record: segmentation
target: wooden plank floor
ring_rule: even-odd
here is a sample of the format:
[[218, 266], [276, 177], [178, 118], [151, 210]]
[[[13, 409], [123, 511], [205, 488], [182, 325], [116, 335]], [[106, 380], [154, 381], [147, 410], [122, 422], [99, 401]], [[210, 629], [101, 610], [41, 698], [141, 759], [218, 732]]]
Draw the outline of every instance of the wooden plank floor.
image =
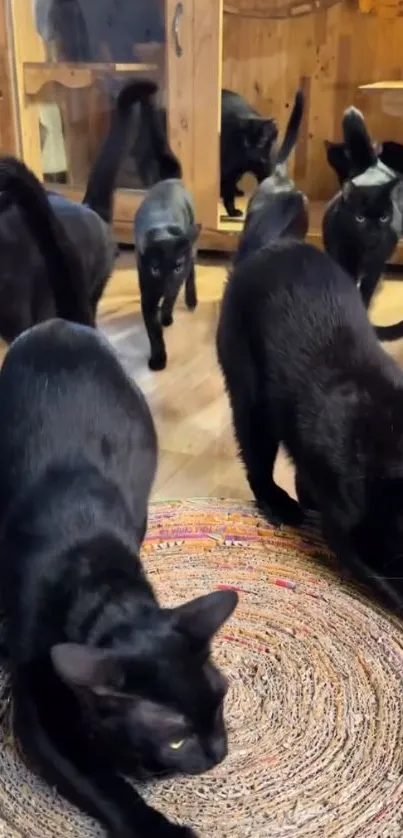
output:
[[[114, 345], [124, 365], [146, 394], [156, 423], [160, 448], [159, 468], [154, 490], [154, 498], [170, 498], [210, 496], [249, 498], [250, 492], [236, 453], [228, 404], [215, 354], [215, 336], [220, 302], [228, 264], [223, 260], [202, 260], [197, 269], [199, 305], [194, 314], [187, 311], [181, 297], [177, 305], [174, 325], [165, 331], [168, 354], [168, 365], [165, 371], [157, 373], [150, 372], [147, 365], [149, 347], [140, 312], [140, 298], [133, 253], [125, 252], [119, 259], [100, 306], [100, 324]], [[374, 320], [381, 325], [403, 319], [403, 282], [389, 280], [384, 282], [374, 306]], [[276, 468], [277, 482], [293, 492], [293, 470], [281, 455]], [[393, 352], [403, 367], [403, 340], [392, 345]]]
[[[194, 314], [186, 311], [182, 297], [177, 306], [174, 325], [165, 331], [169, 364], [164, 372], [152, 373], [147, 368], [148, 344], [140, 312], [140, 298], [132, 253], [125, 253], [119, 260], [100, 307], [100, 323], [114, 344], [123, 362], [147, 395], [156, 423], [160, 445], [160, 461], [154, 496], [158, 498], [174, 498], [192, 496], [218, 496], [238, 498], [250, 498], [250, 491], [236, 455], [228, 404], [215, 354], [215, 337], [220, 303], [228, 262], [205, 260], [198, 266], [197, 276], [199, 305]], [[381, 325], [403, 319], [403, 281], [384, 281], [374, 305], [374, 320]], [[276, 468], [276, 478], [288, 491], [293, 491], [293, 473], [284, 456], [280, 455]], [[403, 365], [403, 340], [392, 345], [393, 352]]]

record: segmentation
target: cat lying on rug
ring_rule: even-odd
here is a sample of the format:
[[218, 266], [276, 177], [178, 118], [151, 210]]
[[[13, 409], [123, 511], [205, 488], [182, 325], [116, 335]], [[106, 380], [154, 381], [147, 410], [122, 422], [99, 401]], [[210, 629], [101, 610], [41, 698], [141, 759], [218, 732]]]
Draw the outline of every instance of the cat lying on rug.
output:
[[293, 181], [288, 174], [288, 160], [297, 140], [304, 109], [303, 93], [298, 91], [281, 148], [272, 157], [273, 173], [260, 184], [250, 201], [236, 259], [244, 258], [247, 254], [262, 247], [276, 237], [290, 236], [304, 239], [309, 227], [308, 201], [305, 195], [297, 189]]
[[151, 415], [142, 393], [126, 375], [106, 341], [96, 331], [55, 319], [27, 331], [11, 346], [0, 375], [0, 512], [2, 523], [2, 547], [0, 561], [0, 589], [11, 672], [14, 732], [30, 765], [58, 792], [104, 826], [110, 838], [195, 838], [192, 829], [170, 823], [163, 815], [148, 806], [125, 777], [142, 778], [174, 772], [199, 774], [213, 767], [227, 756], [227, 736], [223, 713], [226, 680], [210, 659], [210, 641], [236, 607], [237, 595], [232, 591], [216, 591], [171, 609], [160, 607], [138, 557], [146, 529], [148, 502], [157, 464], [157, 440]]
[[225, 288], [217, 335], [218, 355], [231, 405], [235, 433], [254, 498], [269, 520], [277, 524], [298, 525], [303, 519], [302, 507], [274, 482], [272, 469], [281, 443], [296, 466], [298, 494], [302, 504], [319, 512], [324, 535], [340, 561], [342, 569], [368, 583], [400, 612], [403, 604], [403, 587], [401, 581], [401, 549], [403, 541], [403, 374], [396, 362], [382, 349], [371, 326], [359, 291], [349, 276], [326, 254], [303, 242], [290, 239], [276, 240], [237, 263]]
[[[343, 117], [344, 142], [349, 154], [340, 170], [342, 176], [346, 175], [348, 158], [350, 176], [343, 183], [342, 189], [328, 205], [323, 218], [323, 238], [326, 251], [348, 272], [359, 286], [365, 305], [368, 309], [386, 264], [393, 254], [397, 245], [401, 219], [393, 200], [393, 192], [400, 178], [378, 160], [376, 150], [368, 133], [362, 114], [354, 108], [349, 108]], [[379, 338], [389, 340], [403, 335], [403, 323], [385, 327], [375, 327]]]
[[[123, 88], [119, 95], [109, 134], [91, 173], [82, 206], [54, 193], [46, 193], [41, 185], [24, 166], [11, 158], [2, 159], [0, 170], [0, 190], [4, 190], [0, 201], [0, 336], [9, 343], [25, 329], [36, 323], [57, 315], [88, 324], [95, 324], [97, 305], [113, 268], [117, 249], [112, 234], [113, 194], [120, 162], [126, 146], [132, 105], [136, 102], [148, 99], [156, 90], [154, 82], [131, 82]], [[63, 253], [68, 250], [71, 255], [63, 267]], [[68, 273], [72, 271], [80, 274], [81, 289], [76, 278]], [[63, 282], [63, 306], [58, 305]], [[72, 249], [76, 250], [76, 260], [73, 266]], [[77, 293], [82, 300], [77, 309]], [[54, 254], [59, 250], [61, 258]], [[87, 312], [83, 316], [83, 305]]]

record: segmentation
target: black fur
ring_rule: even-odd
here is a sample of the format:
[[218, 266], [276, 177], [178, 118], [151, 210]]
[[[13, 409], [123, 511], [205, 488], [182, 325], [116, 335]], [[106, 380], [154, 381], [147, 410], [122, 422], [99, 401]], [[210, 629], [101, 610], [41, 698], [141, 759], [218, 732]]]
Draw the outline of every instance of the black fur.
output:
[[17, 339], [7, 355], [0, 377], [0, 493], [1, 537], [0, 586], [11, 669], [14, 731], [31, 766], [65, 797], [104, 825], [110, 838], [191, 838], [193, 831], [170, 823], [162, 814], [148, 807], [124, 777], [144, 777], [174, 772], [201, 773], [222, 760], [228, 751], [223, 709], [226, 681], [209, 659], [210, 639], [234, 610], [238, 597], [233, 591], [217, 591], [173, 609], [160, 607], [138, 558], [147, 523], [147, 507], [157, 463], [157, 441], [150, 412], [141, 392], [128, 378], [105, 340], [92, 330], [57, 320], [36, 326]]
[[[398, 181], [398, 177], [384, 166], [376, 162], [376, 156], [362, 114], [351, 107], [344, 116], [343, 124], [346, 144], [350, 151], [350, 158], [356, 171], [361, 158], [364, 172], [345, 181], [341, 191], [327, 206], [323, 219], [323, 236], [325, 249], [350, 275], [359, 286], [365, 306], [368, 308], [385, 266], [393, 254], [398, 242], [397, 226], [392, 196], [392, 192]], [[361, 135], [358, 139], [361, 125]]]
[[[157, 90], [154, 82], [129, 82], [121, 91], [109, 133], [90, 177], [83, 205], [77, 204], [55, 193], [46, 193], [27, 168], [10, 158], [2, 160], [0, 188], [5, 190], [0, 207], [0, 335], [9, 342], [31, 325], [57, 315], [83, 322], [95, 323], [97, 305], [113, 268], [116, 255], [116, 246], [111, 227], [113, 208], [113, 194], [121, 156], [128, 138], [131, 105], [136, 101], [146, 99]], [[69, 263], [61, 266], [67, 249], [70, 255]], [[79, 309], [77, 298], [80, 294]], [[73, 249], [76, 255], [73, 262]]]
[[339, 558], [342, 568], [368, 583], [400, 611], [403, 602], [402, 567], [403, 518], [403, 375], [396, 362], [383, 351], [371, 326], [359, 292], [349, 276], [327, 255], [302, 242], [278, 240], [238, 264], [226, 286], [217, 335], [218, 354], [230, 399], [236, 436], [253, 494], [271, 522], [297, 524], [302, 520], [301, 507], [273, 482], [273, 466], [281, 442], [296, 465], [299, 489], [306, 505], [319, 511], [324, 535]]
[[309, 222], [308, 201], [304, 193], [298, 190], [288, 174], [288, 159], [295, 145], [303, 115], [304, 105], [303, 94], [299, 91], [296, 95], [295, 101], [283, 142], [277, 153], [272, 155], [273, 173], [260, 184], [249, 202], [244, 228], [238, 250], [237, 259], [243, 258], [249, 253], [260, 248], [275, 238], [287, 236], [304, 238], [308, 230]]
[[174, 178], [182, 179], [182, 168], [180, 162], [173, 153], [169, 144], [167, 128], [167, 117], [165, 109], [158, 106], [154, 101], [142, 102], [138, 115], [139, 122], [132, 153], [136, 163], [136, 168], [145, 187], [149, 188], [162, 180]]
[[[0, 335], [9, 342], [22, 331], [37, 322], [45, 320], [55, 315], [85, 325], [95, 325], [86, 292], [83, 266], [77, 250], [65, 231], [64, 227], [55, 213], [41, 184], [23, 162], [11, 157], [0, 158], [0, 191], [2, 198], [2, 205], [0, 209], [0, 236], [5, 228], [7, 215], [13, 200], [19, 209], [24, 232], [28, 232], [28, 237], [36, 242], [38, 260], [30, 260], [30, 250], [24, 250], [25, 238], [19, 241], [13, 237], [10, 248], [0, 240], [3, 248], [0, 271], [0, 319]], [[20, 273], [12, 274], [13, 268], [18, 268]], [[45, 261], [46, 270], [42, 269]]]
[[173, 311], [181, 286], [185, 283], [185, 299], [188, 309], [193, 310], [197, 307], [197, 298], [195, 276], [195, 247], [201, 226], [196, 224], [192, 199], [180, 179], [169, 179], [160, 182], [150, 189], [136, 215], [134, 228], [143, 317], [150, 342], [151, 350], [149, 365], [151, 370], [163, 370], [168, 362], [162, 328], [173, 324]]
[[235, 197], [237, 193], [237, 183], [244, 174], [251, 173], [256, 177], [258, 183], [270, 175], [271, 170], [270, 159], [271, 149], [277, 138], [278, 132], [276, 122], [271, 118], [262, 117], [240, 94], [223, 89], [222, 96], [221, 137], [220, 155], [221, 175], [221, 196], [228, 215], [232, 217], [241, 217], [243, 213], [235, 208]]

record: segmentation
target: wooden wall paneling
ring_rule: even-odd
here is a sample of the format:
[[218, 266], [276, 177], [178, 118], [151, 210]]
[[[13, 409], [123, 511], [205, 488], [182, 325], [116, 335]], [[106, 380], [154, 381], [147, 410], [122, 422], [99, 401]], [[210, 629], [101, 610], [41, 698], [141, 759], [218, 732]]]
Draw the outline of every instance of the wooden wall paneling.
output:
[[219, 140], [221, 121], [222, 37], [223, 13], [222, 0], [194, 0], [193, 37], [194, 65], [193, 97], [194, 103], [194, 127], [193, 146], [194, 164], [193, 187], [196, 200], [198, 221], [207, 229], [216, 229], [218, 221], [218, 209], [220, 178]]
[[389, 17], [360, 13], [355, 0], [323, 0], [318, 8], [311, 3], [311, 11], [294, 17], [292, 7], [285, 9], [285, 0], [271, 0], [265, 7], [253, 0], [231, 0], [228, 7], [225, 2], [223, 48], [223, 85], [241, 93], [263, 113], [277, 117], [283, 132], [296, 89], [301, 83], [307, 95], [307, 113], [295, 162], [295, 172], [298, 182], [313, 200], [327, 200], [335, 191], [337, 182], [327, 163], [324, 147], [324, 139], [340, 139], [342, 111], [351, 103], [363, 109], [371, 131], [377, 139], [392, 139], [403, 142], [403, 108], [378, 94], [359, 91], [359, 85], [389, 78], [403, 78], [401, 59], [403, 36], [403, 17]]
[[179, 0], [165, 0], [166, 29], [167, 33], [166, 56], [166, 101], [169, 137], [172, 148], [180, 160], [182, 165], [184, 181], [189, 188], [193, 189], [194, 178], [192, 132], [194, 116], [193, 84], [194, 70], [193, 30], [194, 0], [183, 0], [182, 4], [183, 12], [178, 17], [177, 29], [179, 44], [183, 50], [182, 55], [177, 55], [174, 28], [175, 16], [178, 12]]
[[40, 144], [38, 105], [34, 98], [26, 96], [24, 85], [24, 62], [44, 62], [46, 58], [46, 52], [44, 42], [36, 30], [34, 24], [31, 0], [11, 0], [11, 16], [13, 35], [16, 84], [16, 97], [19, 137], [22, 157], [27, 164], [39, 178], [43, 178], [42, 160]]
[[4, 154], [15, 155], [17, 152], [17, 142], [15, 125], [14, 94], [12, 60], [12, 46], [8, 22], [8, 17], [7, 0], [0, 0], [0, 152], [3, 156]]

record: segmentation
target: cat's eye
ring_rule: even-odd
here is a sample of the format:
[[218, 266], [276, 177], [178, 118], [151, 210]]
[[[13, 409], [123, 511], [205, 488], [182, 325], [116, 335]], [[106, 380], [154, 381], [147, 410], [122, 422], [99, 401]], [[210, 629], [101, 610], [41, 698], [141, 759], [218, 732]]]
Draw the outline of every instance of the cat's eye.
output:
[[151, 274], [154, 276], [159, 276], [160, 274], [160, 269], [158, 265], [151, 265]]
[[356, 215], [355, 218], [358, 223], [361, 224], [365, 222], [365, 217], [362, 215]]
[[389, 219], [389, 215], [387, 214], [385, 214], [380, 217], [380, 222], [384, 224], [385, 223], [387, 223]]
[[169, 744], [169, 746], [172, 750], [177, 751], [181, 749], [185, 743], [185, 741], [187, 740], [184, 739], [180, 740], [174, 741]]
[[184, 266], [184, 260], [180, 260], [180, 261], [176, 263], [175, 268], [175, 273], [180, 273]]

